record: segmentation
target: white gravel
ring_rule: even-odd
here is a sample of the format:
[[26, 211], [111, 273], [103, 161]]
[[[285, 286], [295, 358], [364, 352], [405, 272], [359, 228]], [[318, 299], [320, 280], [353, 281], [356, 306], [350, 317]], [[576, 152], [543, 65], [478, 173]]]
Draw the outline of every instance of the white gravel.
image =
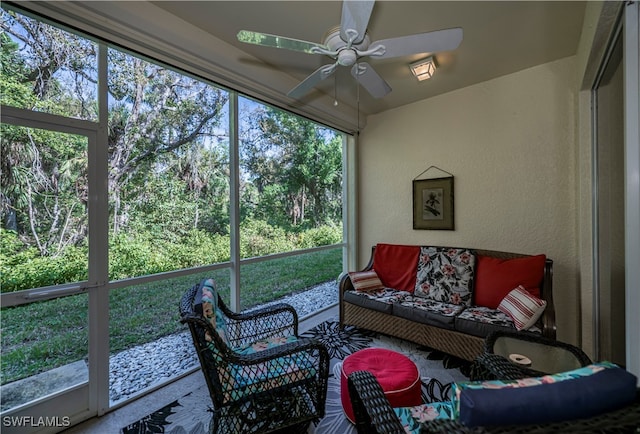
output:
[[[112, 404], [127, 398], [147, 388], [163, 382], [197, 365], [198, 361], [190, 334], [186, 331], [181, 333], [163, 337], [155, 341], [123, 351], [110, 357], [110, 400]], [[331, 281], [312, 288], [306, 291], [279, 299], [269, 304], [282, 302], [290, 304], [295, 308], [300, 319], [324, 307], [338, 302], [337, 282]]]

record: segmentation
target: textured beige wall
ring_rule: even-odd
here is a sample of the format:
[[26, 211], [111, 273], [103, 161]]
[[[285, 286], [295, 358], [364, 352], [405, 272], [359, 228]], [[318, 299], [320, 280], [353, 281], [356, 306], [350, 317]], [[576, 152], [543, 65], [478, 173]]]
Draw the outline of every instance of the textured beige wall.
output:
[[[369, 117], [366, 129], [362, 132], [358, 150], [359, 172], [359, 265], [366, 264], [371, 245], [381, 242], [472, 247], [532, 254], [544, 253], [554, 260], [554, 291], [559, 339], [577, 344], [579, 318], [578, 267], [577, 258], [575, 145], [577, 91], [575, 57], [570, 57]], [[432, 164], [455, 175], [455, 231], [412, 230], [412, 180]], [[431, 170], [420, 178], [442, 176], [441, 172]]]

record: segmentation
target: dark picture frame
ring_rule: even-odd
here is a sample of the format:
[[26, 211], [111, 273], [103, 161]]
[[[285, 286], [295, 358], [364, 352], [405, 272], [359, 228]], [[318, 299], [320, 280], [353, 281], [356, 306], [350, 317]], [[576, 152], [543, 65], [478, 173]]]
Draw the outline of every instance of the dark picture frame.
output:
[[413, 180], [413, 229], [438, 230], [454, 230], [454, 176], [449, 177], [418, 180]]

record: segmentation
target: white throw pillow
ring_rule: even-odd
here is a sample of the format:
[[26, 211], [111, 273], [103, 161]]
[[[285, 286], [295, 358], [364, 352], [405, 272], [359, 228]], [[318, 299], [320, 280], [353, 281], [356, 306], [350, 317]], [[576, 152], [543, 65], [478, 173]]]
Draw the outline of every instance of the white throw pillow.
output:
[[520, 285], [505, 296], [499, 305], [498, 309], [512, 318], [517, 330], [525, 330], [534, 325], [543, 312], [546, 307], [546, 301], [540, 299], [530, 294], [524, 287]]
[[351, 272], [348, 273], [352, 283], [356, 291], [361, 292], [370, 292], [384, 289], [384, 286], [378, 276], [374, 269], [369, 271]]

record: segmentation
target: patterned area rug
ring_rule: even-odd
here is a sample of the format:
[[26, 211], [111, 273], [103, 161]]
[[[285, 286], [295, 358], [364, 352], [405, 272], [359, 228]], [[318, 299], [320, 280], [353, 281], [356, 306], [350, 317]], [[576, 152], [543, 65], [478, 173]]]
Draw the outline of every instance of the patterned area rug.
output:
[[[318, 424], [310, 427], [309, 434], [355, 434], [355, 429], [344, 415], [340, 398], [340, 386], [339, 365], [344, 358], [361, 349], [372, 347], [387, 348], [404, 354], [417, 364], [422, 380], [422, 393], [425, 403], [450, 400], [451, 382], [468, 380], [470, 366], [469, 362], [447, 355], [429, 348], [388, 336], [353, 327], [345, 327], [342, 331], [336, 321], [326, 321], [302, 335], [323, 341], [327, 347], [331, 358], [331, 362], [325, 416]], [[164, 433], [179, 434], [198, 434], [207, 432], [209, 421], [211, 416], [210, 407], [211, 403], [206, 386], [206, 384], [121, 430], [122, 434]]]

